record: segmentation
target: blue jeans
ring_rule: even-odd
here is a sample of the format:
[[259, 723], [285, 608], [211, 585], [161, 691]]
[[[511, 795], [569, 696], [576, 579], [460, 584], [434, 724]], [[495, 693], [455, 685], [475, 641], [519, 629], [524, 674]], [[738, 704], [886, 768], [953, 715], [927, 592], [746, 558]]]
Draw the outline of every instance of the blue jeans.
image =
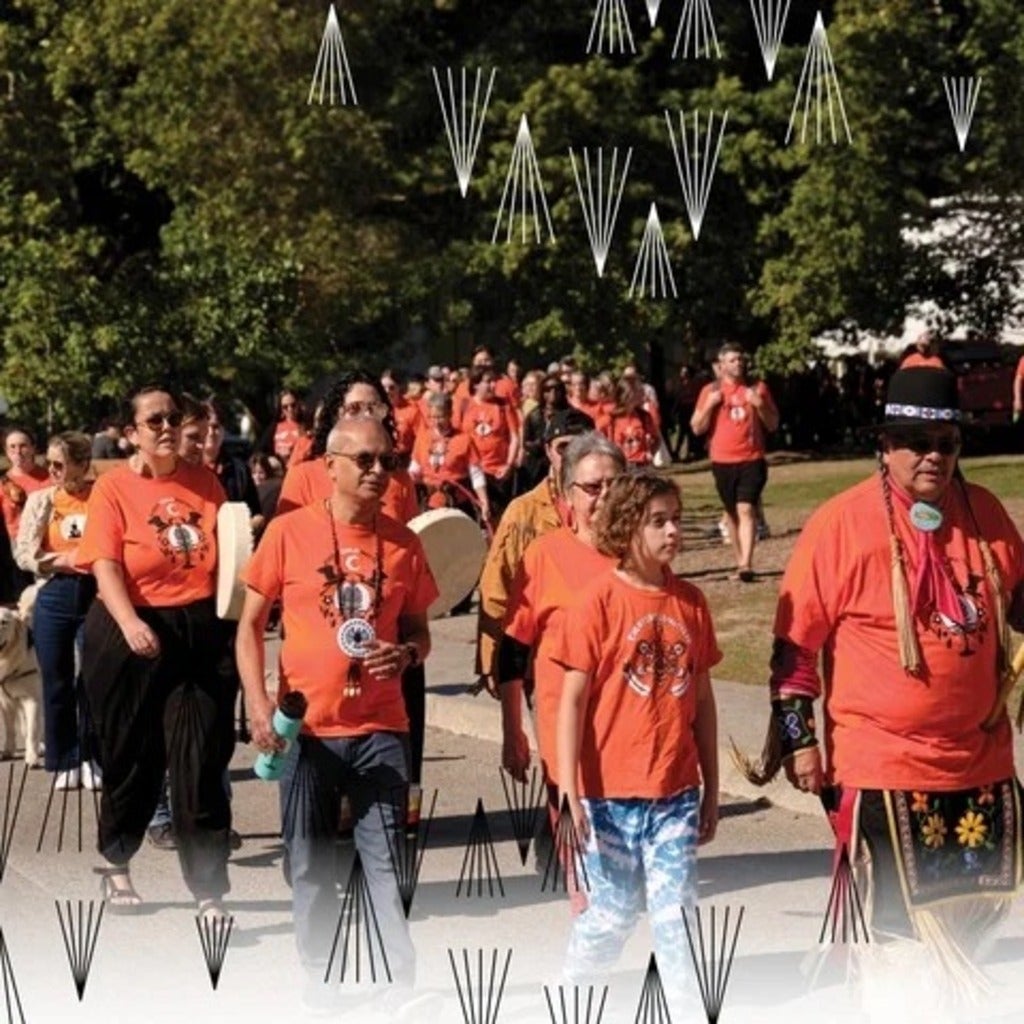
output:
[[582, 855], [588, 889], [588, 907], [574, 919], [566, 960], [565, 975], [576, 983], [603, 976], [614, 965], [646, 902], [661, 980], [679, 982], [693, 974], [681, 911], [691, 912], [696, 904], [696, 868], [700, 790], [693, 788], [665, 799], [582, 799], [591, 832]]
[[87, 704], [79, 676], [75, 671], [76, 649], [80, 654], [85, 616], [97, 592], [92, 576], [59, 574], [54, 576], [40, 588], [35, 605], [33, 619], [33, 634], [43, 687], [45, 746], [45, 766], [48, 771], [63, 771], [78, 767], [82, 761], [95, 756], [96, 745]]
[[[285, 870], [290, 879], [297, 949], [304, 968], [324, 979], [329, 965], [332, 981], [340, 975], [341, 942], [335, 952], [335, 962], [328, 964], [341, 909], [337, 887], [336, 844], [342, 794], [349, 797], [354, 823], [354, 844], [362, 863], [391, 978], [396, 985], [411, 987], [415, 982], [415, 954], [403, 910], [392, 861], [387, 830], [401, 827], [408, 782], [408, 737], [401, 733], [375, 732], [363, 736], [344, 738], [300, 736], [288, 751], [279, 791], [286, 857]], [[379, 943], [373, 935], [374, 955], [379, 977], [384, 973]], [[365, 930], [359, 941], [366, 942]]]

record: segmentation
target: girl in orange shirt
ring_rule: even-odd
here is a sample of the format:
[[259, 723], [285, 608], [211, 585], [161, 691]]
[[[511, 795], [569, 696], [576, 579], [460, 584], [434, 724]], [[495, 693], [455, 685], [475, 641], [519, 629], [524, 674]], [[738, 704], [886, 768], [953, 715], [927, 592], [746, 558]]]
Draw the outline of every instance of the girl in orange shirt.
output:
[[154, 811], [165, 772], [169, 769], [172, 808], [182, 872], [205, 920], [222, 920], [226, 915], [220, 900], [228, 890], [230, 806], [221, 779], [233, 752], [235, 689], [226, 686], [216, 667], [224, 646], [214, 606], [217, 557], [216, 515], [226, 496], [216, 477], [203, 467], [190, 465], [178, 457], [182, 416], [171, 394], [157, 387], [140, 391], [130, 402], [124, 434], [136, 450], [126, 464], [104, 474], [91, 489], [86, 526], [75, 563], [95, 575], [99, 594], [85, 620], [82, 672], [98, 736], [104, 775], [99, 821], [99, 850], [106, 863], [102, 869], [104, 897], [112, 910], [130, 911], [142, 903], [130, 880], [129, 867]]
[[100, 789], [101, 773], [93, 758], [95, 741], [76, 668], [76, 647], [80, 652], [84, 619], [96, 593], [94, 578], [75, 569], [76, 552], [84, 530], [91, 482], [85, 479], [91, 463], [91, 438], [79, 432], [65, 432], [50, 438], [47, 449], [47, 468], [53, 485], [30, 493], [20, 521], [15, 557], [20, 568], [33, 574], [40, 583], [33, 614], [33, 634], [43, 684], [46, 770], [57, 774], [53, 784], [57, 790], [77, 789], [83, 783], [88, 790]]
[[565, 668], [557, 731], [558, 780], [578, 838], [589, 888], [588, 908], [574, 919], [564, 972], [573, 983], [604, 975], [614, 964], [646, 901], [660, 970], [670, 1001], [686, 999], [688, 967], [682, 914], [696, 903], [696, 846], [714, 837], [718, 812], [717, 725], [709, 669], [721, 659], [708, 610], [700, 590], [672, 575], [670, 566], [681, 541], [679, 492], [675, 483], [649, 470], [616, 479], [598, 519], [597, 546], [618, 561], [616, 569], [594, 581], [567, 613], [556, 658]]

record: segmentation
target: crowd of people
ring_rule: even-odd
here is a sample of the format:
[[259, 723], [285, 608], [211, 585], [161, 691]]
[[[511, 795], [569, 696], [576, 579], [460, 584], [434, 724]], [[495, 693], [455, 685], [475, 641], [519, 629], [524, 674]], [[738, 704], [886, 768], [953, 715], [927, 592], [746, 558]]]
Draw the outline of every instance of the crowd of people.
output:
[[[597, 979], [614, 963], [644, 907], [671, 1004], [683, 1011], [697, 993], [688, 971], [683, 916], [696, 905], [696, 852], [718, 829], [718, 736], [712, 670], [721, 657], [707, 603], [698, 588], [671, 571], [681, 543], [682, 494], [666, 468], [666, 423], [653, 390], [631, 365], [615, 381], [560, 364], [540, 373], [497, 372], [491, 351], [479, 348], [467, 375], [432, 366], [423, 381], [349, 370], [331, 383], [306, 426], [300, 397], [286, 392], [261, 450], [247, 465], [224, 451], [224, 415], [217, 403], [147, 387], [129, 398], [121, 432], [128, 456], [97, 475], [89, 469], [100, 438], [66, 431], [49, 439], [44, 470], [25, 429], [8, 431], [2, 501], [12, 590], [36, 585], [34, 629], [45, 696], [45, 763], [59, 789], [100, 789], [98, 848], [103, 896], [111, 910], [130, 912], [144, 903], [131, 878], [131, 861], [146, 838], [177, 849], [184, 880], [205, 920], [224, 919], [232, 832], [229, 778], [240, 689], [256, 749], [285, 757], [279, 807], [299, 958], [308, 973], [310, 1001], [330, 1000], [323, 974], [339, 909], [335, 849], [341, 819], [348, 817], [394, 977], [389, 999], [404, 1013], [415, 1005], [416, 959], [392, 866], [391, 833], [405, 828], [421, 782], [430, 609], [439, 589], [414, 522], [425, 511], [454, 507], [476, 521], [490, 542], [478, 583], [476, 675], [500, 705], [503, 768], [523, 781], [532, 759], [524, 718], [532, 716], [548, 801], [546, 825], [569, 869], [578, 857], [588, 884], [571, 886], [572, 921], [563, 974], [569, 984]], [[1024, 628], [1024, 543], [995, 496], [965, 481], [957, 468], [962, 437], [955, 379], [927, 362], [894, 373], [877, 423], [878, 473], [819, 509], [804, 528], [780, 587], [771, 670], [772, 722], [762, 764], [746, 768], [761, 783], [783, 768], [794, 786], [823, 796], [843, 860], [870, 882], [860, 889], [876, 935], [975, 970], [972, 958], [1021, 882], [1021, 808], [1007, 708], [1011, 628]], [[743, 349], [726, 343], [709, 378], [682, 404], [691, 436], [705, 438], [741, 584], [751, 578], [767, 438], [781, 420], [769, 386], [748, 376]], [[243, 502], [255, 542], [238, 626], [215, 615], [220, 507]], [[299, 741], [287, 746], [275, 727], [275, 712], [290, 694], [302, 694], [305, 713]], [[265, 638], [280, 623], [278, 690], [268, 692]]]

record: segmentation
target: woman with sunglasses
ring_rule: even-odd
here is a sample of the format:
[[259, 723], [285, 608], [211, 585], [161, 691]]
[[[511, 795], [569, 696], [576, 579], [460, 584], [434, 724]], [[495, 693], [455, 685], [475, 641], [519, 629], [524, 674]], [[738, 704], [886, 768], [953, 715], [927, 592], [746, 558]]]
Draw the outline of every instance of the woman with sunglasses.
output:
[[613, 480], [627, 469], [623, 452], [599, 433], [594, 431], [571, 438], [562, 456], [561, 488], [566, 504], [565, 525], [541, 537], [527, 548], [513, 584], [498, 652], [497, 667], [502, 707], [503, 744], [502, 765], [515, 779], [523, 780], [530, 760], [528, 742], [522, 724], [522, 700], [528, 665], [532, 664], [530, 684], [541, 764], [548, 790], [552, 826], [558, 819], [555, 736], [563, 668], [550, 658], [563, 614], [573, 599], [594, 577], [613, 568], [614, 560], [598, 551], [593, 521]]
[[540, 403], [526, 417], [523, 424], [523, 456], [520, 470], [519, 491], [523, 492], [536, 486], [545, 479], [549, 470], [549, 463], [545, 449], [545, 431], [555, 412], [569, 408], [566, 385], [558, 376], [550, 374], [543, 378], [540, 387]]
[[275, 421], [262, 438], [260, 447], [274, 455], [286, 465], [293, 456], [295, 447], [306, 434], [304, 423], [305, 412], [299, 396], [290, 390], [283, 390], [280, 396]]
[[40, 585], [33, 612], [33, 635], [43, 684], [46, 770], [56, 774], [54, 785], [57, 790], [101, 788], [101, 774], [95, 760], [96, 745], [76, 666], [76, 648], [80, 655], [84, 620], [97, 591], [93, 577], [76, 568], [75, 558], [84, 530], [92, 482], [86, 479], [91, 464], [91, 438], [82, 433], [67, 432], [53, 436], [48, 443], [46, 465], [52, 485], [29, 494], [20, 522], [15, 554], [20, 569], [33, 574]]
[[182, 416], [173, 397], [163, 388], [151, 387], [138, 392], [129, 404], [125, 433], [135, 450], [126, 464], [104, 474], [93, 487], [76, 564], [95, 575], [99, 597], [86, 616], [82, 672], [100, 745], [104, 782], [98, 823], [103, 896], [112, 910], [131, 911], [142, 903], [130, 879], [129, 864], [140, 846], [157, 801], [165, 771], [170, 773], [172, 807], [183, 876], [205, 920], [224, 918], [221, 899], [228, 889], [230, 807], [221, 780], [233, 747], [234, 696], [217, 671], [222, 626], [215, 614], [217, 549], [216, 516], [226, 496], [216, 477], [203, 467], [188, 464], [178, 456]]

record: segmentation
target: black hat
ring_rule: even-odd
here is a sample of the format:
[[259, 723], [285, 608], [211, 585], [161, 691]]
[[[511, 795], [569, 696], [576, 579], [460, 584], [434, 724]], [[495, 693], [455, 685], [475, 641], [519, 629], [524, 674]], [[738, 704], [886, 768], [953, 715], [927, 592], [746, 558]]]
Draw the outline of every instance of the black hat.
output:
[[886, 397], [884, 426], [916, 426], [932, 424], [960, 424], [961, 418], [956, 376], [943, 368], [918, 366], [897, 370], [890, 380]]
[[555, 412], [545, 426], [544, 435], [544, 443], [551, 443], [555, 438], [579, 435], [594, 430], [595, 425], [593, 419], [585, 413], [575, 408], [572, 407]]

